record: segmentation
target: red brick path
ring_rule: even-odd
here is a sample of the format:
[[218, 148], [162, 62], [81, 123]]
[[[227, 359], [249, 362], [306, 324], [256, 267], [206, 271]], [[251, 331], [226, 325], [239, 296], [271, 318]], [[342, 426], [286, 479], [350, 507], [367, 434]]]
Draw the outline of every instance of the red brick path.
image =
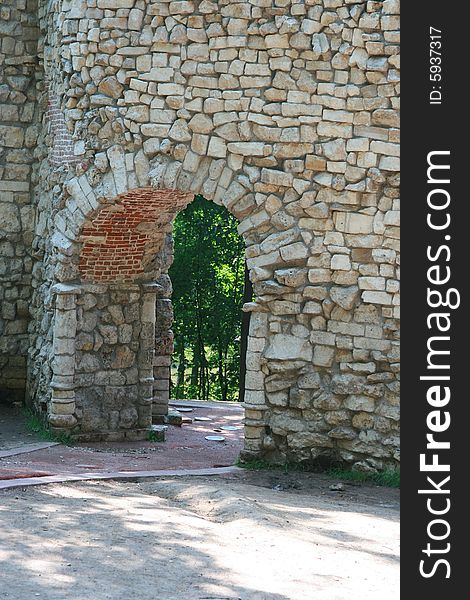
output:
[[[240, 405], [215, 407], [211, 406], [206, 408], [193, 408], [193, 412], [183, 414], [189, 417], [201, 416], [210, 417], [212, 421], [194, 422], [180, 427], [169, 426], [165, 442], [155, 442], [84, 444], [75, 447], [55, 446], [46, 449], [4, 458], [0, 458], [0, 479], [11, 479], [36, 475], [63, 474], [126, 471], [139, 471], [206, 468], [233, 465], [243, 445], [243, 429], [232, 431], [213, 431], [225, 425], [243, 425], [244, 409]], [[222, 435], [226, 438], [225, 442], [212, 442], [205, 440], [205, 435]]]

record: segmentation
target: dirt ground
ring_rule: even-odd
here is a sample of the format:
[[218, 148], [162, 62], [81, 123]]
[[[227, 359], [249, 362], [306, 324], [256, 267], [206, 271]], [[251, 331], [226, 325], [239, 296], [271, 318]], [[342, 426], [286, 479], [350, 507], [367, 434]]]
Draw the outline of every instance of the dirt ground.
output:
[[27, 600], [34, 598], [53, 600], [394, 600], [399, 599], [398, 548], [398, 490], [346, 483], [343, 491], [331, 491], [332, 478], [313, 474], [245, 471], [218, 477], [184, 477], [122, 482], [104, 481], [13, 489], [0, 492], [0, 599]]

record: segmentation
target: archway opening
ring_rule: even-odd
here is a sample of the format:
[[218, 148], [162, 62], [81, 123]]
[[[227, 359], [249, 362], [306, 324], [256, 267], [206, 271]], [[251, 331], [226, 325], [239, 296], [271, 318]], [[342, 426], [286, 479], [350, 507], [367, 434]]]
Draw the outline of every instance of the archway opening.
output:
[[[245, 386], [240, 372], [247, 362], [239, 357], [248, 337], [248, 318], [243, 316], [244, 283], [247, 279], [245, 263], [245, 240], [241, 235], [237, 211], [232, 211], [233, 200], [226, 209], [217, 202], [210, 202], [192, 192], [146, 187], [123, 192], [111, 201], [107, 198], [91, 199], [90, 204], [96, 206], [83, 220], [76, 245], [62, 261], [64, 280], [52, 286], [54, 316], [51, 349], [54, 355], [47, 418], [53, 431], [69, 431], [75, 440], [88, 441], [145, 439], [152, 425], [166, 423], [170, 396], [171, 367], [174, 343], [172, 289], [169, 272], [174, 256], [173, 229], [182, 231], [183, 251], [178, 253], [176, 263], [187, 264], [181, 278], [190, 282], [189, 289], [175, 297], [183, 300], [178, 308], [186, 302], [186, 318], [176, 322], [176, 332], [181, 335], [183, 365], [177, 365], [174, 383], [183, 399], [236, 401], [244, 398]], [[184, 225], [175, 224], [175, 218], [191, 201], [190, 218], [180, 217]], [[83, 200], [83, 195], [70, 184], [71, 195]], [[187, 374], [183, 372], [187, 361], [191, 364]], [[192, 332], [185, 326], [192, 321]]]
[[174, 400], [200, 400], [237, 401], [243, 398], [244, 375], [247, 331], [246, 322], [243, 318], [242, 305], [250, 291], [246, 289], [245, 272], [245, 245], [237, 230], [238, 221], [224, 208], [198, 195], [176, 218], [173, 225], [174, 259], [169, 272], [173, 287], [172, 297], [174, 317], [173, 327], [174, 337], [174, 349], [170, 379], [170, 397]]

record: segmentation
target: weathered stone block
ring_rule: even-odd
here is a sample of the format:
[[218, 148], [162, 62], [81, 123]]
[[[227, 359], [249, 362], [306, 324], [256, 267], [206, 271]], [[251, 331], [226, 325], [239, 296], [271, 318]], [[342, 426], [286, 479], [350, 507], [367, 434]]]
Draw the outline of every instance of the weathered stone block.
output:
[[304, 340], [293, 336], [282, 334], [275, 334], [271, 339], [268, 347], [264, 354], [265, 358], [275, 360], [303, 360], [307, 361], [311, 360], [312, 350], [310, 344]]

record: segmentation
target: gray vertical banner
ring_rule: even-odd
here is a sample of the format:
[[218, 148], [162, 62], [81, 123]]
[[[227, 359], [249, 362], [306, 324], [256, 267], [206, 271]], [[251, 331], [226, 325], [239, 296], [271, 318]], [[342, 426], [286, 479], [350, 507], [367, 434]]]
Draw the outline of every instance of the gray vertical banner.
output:
[[[458, 75], [466, 66], [455, 20], [442, 2], [431, 1], [426, 3], [404, 3], [402, 17], [403, 72], [401, 151], [402, 155], [403, 205], [402, 245], [403, 249], [402, 406], [402, 598], [458, 598], [464, 592], [465, 556], [460, 551], [468, 528], [464, 513], [466, 475], [464, 465], [468, 404], [465, 383], [469, 368], [463, 345], [469, 329], [465, 319], [466, 295], [464, 291], [468, 270], [465, 224], [468, 217], [468, 202], [463, 185], [464, 174], [468, 169], [467, 149], [461, 145], [467, 139], [469, 127], [462, 114], [466, 101]], [[468, 4], [462, 2], [459, 6], [459, 22], [466, 23], [470, 15]]]

